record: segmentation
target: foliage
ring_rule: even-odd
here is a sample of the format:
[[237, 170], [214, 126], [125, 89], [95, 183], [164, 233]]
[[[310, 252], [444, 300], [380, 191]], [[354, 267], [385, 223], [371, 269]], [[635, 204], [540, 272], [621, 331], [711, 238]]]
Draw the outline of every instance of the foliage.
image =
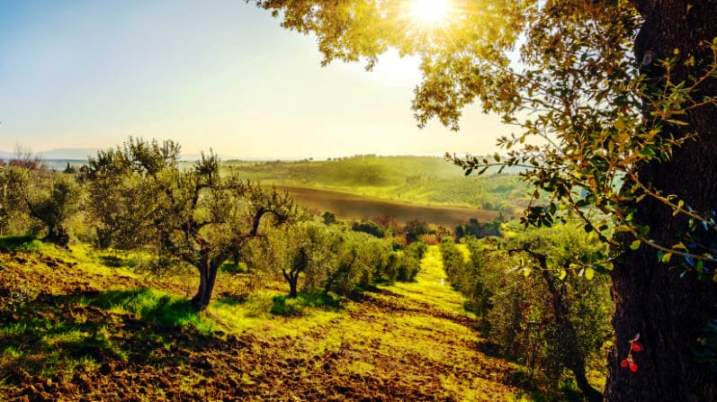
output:
[[23, 196], [27, 191], [28, 180], [27, 179], [27, 170], [21, 167], [0, 165], [0, 234], [21, 233], [27, 229], [26, 211]]
[[599, 359], [604, 346], [612, 335], [608, 319], [611, 309], [607, 280], [601, 276], [595, 276], [589, 265], [581, 267], [573, 263], [575, 258], [589, 260], [602, 247], [597, 239], [573, 224], [557, 226], [549, 229], [509, 230], [510, 238], [501, 240], [500, 249], [494, 240], [467, 238], [465, 244], [455, 244], [445, 238], [441, 246], [444, 265], [452, 284], [469, 298], [466, 307], [478, 313], [484, 334], [498, 346], [502, 353], [517, 359], [532, 368], [539, 368], [557, 385], [566, 369], [571, 370], [576, 378], [583, 376], [591, 364]]
[[378, 238], [382, 238], [385, 236], [384, 229], [376, 223], [371, 221], [363, 221], [359, 222], [354, 222], [352, 225], [352, 229], [353, 231], [366, 233]]
[[79, 210], [80, 189], [72, 176], [41, 170], [29, 171], [28, 185], [23, 196], [29, 217], [42, 223], [46, 229], [46, 240], [62, 246], [67, 246], [70, 240], [69, 235], [65, 226], [68, 219]]
[[482, 224], [475, 218], [470, 219], [468, 223], [462, 225], [458, 225], [455, 230], [455, 235], [458, 240], [464, 237], [473, 237], [480, 238], [490, 236], [500, 236], [500, 227], [502, 220], [500, 217], [494, 221]]
[[[266, 190], [255, 184], [240, 180], [233, 176], [219, 176], [219, 159], [214, 154], [204, 155], [191, 169], [181, 170], [177, 163], [180, 147], [172, 141], [162, 143], [131, 139], [123, 147], [98, 153], [82, 172], [84, 180], [88, 181], [90, 190], [95, 192], [90, 198], [91, 208], [102, 224], [99, 233], [104, 236], [103, 246], [115, 242], [121, 247], [148, 248], [158, 256], [160, 264], [181, 263], [195, 267], [199, 272], [200, 279], [199, 288], [192, 302], [196, 309], [205, 309], [209, 303], [219, 267], [231, 257], [239, 254], [242, 246], [247, 240], [259, 236], [264, 222], [280, 225], [294, 218], [298, 212], [288, 194]], [[142, 201], [143, 209], [138, 211], [137, 200]], [[111, 189], [107, 189], [107, 183], [118, 184]], [[109, 209], [105, 208], [109, 202], [113, 204]]]
[[329, 225], [336, 223], [336, 215], [328, 211], [325, 211], [322, 215], [322, 217], [324, 224]]
[[392, 238], [380, 239], [366, 233], [356, 231], [344, 225], [337, 224], [329, 226], [313, 221], [304, 221], [278, 229], [268, 231], [266, 237], [253, 240], [244, 250], [246, 260], [253, 268], [282, 277], [289, 286], [289, 298], [298, 298], [300, 286], [305, 292], [312, 294], [319, 292], [327, 294], [331, 292], [344, 296], [350, 296], [381, 282], [410, 281], [414, 279], [420, 268], [420, 262], [426, 246], [419, 242], [409, 246], [404, 250], [394, 250]]
[[427, 247], [425, 243], [418, 241], [410, 244], [403, 250], [396, 251], [392, 253], [390, 258], [393, 258], [392, 264], [395, 266], [395, 280], [403, 282], [409, 282], [414, 281], [421, 268], [421, 261], [425, 255], [427, 250]]
[[404, 226], [403, 231], [404, 234], [408, 243], [412, 243], [420, 240], [423, 235], [432, 234], [432, 230], [429, 227], [427, 223], [415, 220], [409, 222]]
[[[140, 139], [131, 138], [120, 147], [99, 151], [95, 157], [90, 157], [87, 164], [80, 169], [80, 181], [84, 183], [87, 189], [88, 197], [87, 203], [88, 213], [95, 227], [98, 245], [102, 248], [112, 247], [119, 248], [132, 248], [144, 243], [149, 243], [152, 235], [151, 220], [148, 215], [156, 199], [155, 188], [148, 184], [163, 171], [173, 169], [178, 161], [180, 149], [178, 144], [171, 142], [160, 144], [156, 141], [146, 142]], [[146, 206], [141, 209], [136, 206]]]

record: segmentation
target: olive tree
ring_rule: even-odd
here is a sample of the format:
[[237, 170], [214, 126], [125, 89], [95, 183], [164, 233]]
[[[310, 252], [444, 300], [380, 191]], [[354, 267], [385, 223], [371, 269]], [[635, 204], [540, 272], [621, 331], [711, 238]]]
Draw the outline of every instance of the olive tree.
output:
[[[714, 155], [717, 150], [717, 41], [717, 2], [710, 0], [570, 0], [564, 1], [452, 0], [453, 10], [444, 23], [430, 27], [411, 22], [409, 0], [294, 1], [290, 0], [253, 0], [282, 19], [284, 28], [315, 34], [326, 60], [367, 61], [369, 69], [390, 48], [420, 57], [424, 79], [415, 92], [414, 110], [420, 126], [434, 118], [456, 129], [463, 109], [477, 101], [486, 112], [500, 113], [505, 123], [515, 125], [516, 135], [499, 140], [506, 153], [490, 158], [450, 156], [470, 174], [507, 166], [523, 168], [523, 177], [550, 196], [542, 202], [539, 190], [524, 219], [527, 224], [548, 225], [565, 218], [559, 206], [568, 206], [584, 223], [584, 227], [611, 245], [610, 254], [592, 267], [611, 276], [616, 307], [613, 319], [617, 340], [610, 358], [606, 400], [660, 400], [683, 401], [713, 400], [717, 394], [717, 376], [705, 369], [695, 354], [713, 356], [717, 345], [704, 343], [706, 327], [717, 317], [716, 249], [717, 164]], [[630, 355], [631, 341], [640, 335], [645, 349], [628, 368], [620, 364]]]
[[27, 182], [26, 178], [27, 174], [24, 169], [12, 166], [3, 163], [0, 167], [0, 235], [7, 235], [17, 230], [17, 221], [21, 219], [25, 212], [23, 195], [26, 191]]
[[86, 209], [96, 233], [98, 247], [132, 248], [151, 240], [151, 222], [148, 214], [154, 210], [150, 207], [155, 199], [154, 187], [148, 184], [154, 181], [162, 171], [176, 168], [180, 155], [180, 145], [170, 141], [160, 143], [131, 138], [120, 147], [99, 151], [80, 169], [79, 180], [87, 189]]
[[[220, 163], [215, 154], [204, 155], [189, 170], [178, 167], [179, 144], [169, 141], [162, 143], [131, 139], [124, 147], [98, 154], [97, 160], [108, 159], [102, 163], [90, 163], [89, 171], [84, 173], [88, 180], [105, 180], [101, 166], [125, 165], [127, 169], [116, 169], [114, 174], [121, 176], [127, 173], [135, 180], [134, 188], [142, 201], [140, 209], [132, 196], [115, 197], [115, 202], [126, 203], [116, 209], [120, 214], [103, 223], [120, 224], [137, 219], [130, 231], [120, 228], [113, 233], [122, 233], [131, 238], [115, 239], [125, 246], [152, 249], [163, 263], [180, 262], [194, 266], [199, 274], [198, 290], [192, 301], [193, 308], [202, 311], [209, 305], [220, 266], [236, 254], [249, 239], [261, 236], [262, 229], [266, 224], [281, 225], [291, 220], [298, 213], [293, 201], [286, 193], [267, 190], [256, 184], [241, 180], [232, 175], [220, 176]], [[97, 202], [102, 197], [89, 197]], [[101, 203], [93, 208], [102, 208]], [[125, 180], [124, 176], [115, 180]]]
[[80, 189], [72, 176], [45, 170], [27, 170], [24, 175], [28, 185], [23, 186], [23, 201], [26, 207], [29, 217], [41, 223], [45, 228], [46, 233], [44, 240], [54, 243], [65, 248], [69, 243], [70, 238], [65, 226], [67, 219], [79, 210]]

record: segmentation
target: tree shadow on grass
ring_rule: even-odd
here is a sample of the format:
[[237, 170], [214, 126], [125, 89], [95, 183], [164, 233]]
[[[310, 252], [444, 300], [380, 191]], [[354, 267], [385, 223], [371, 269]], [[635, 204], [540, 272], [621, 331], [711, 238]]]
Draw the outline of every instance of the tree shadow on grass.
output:
[[35, 239], [35, 237], [31, 236], [8, 236], [6, 237], [0, 237], [0, 252], [29, 251], [35, 251], [40, 248], [41, 242]]
[[0, 308], [0, 369], [9, 374], [8, 380], [19, 386], [29, 377], [67, 378], [81, 366], [97, 368], [134, 365], [159, 367], [187, 363], [188, 349], [195, 352], [210, 349], [222, 349], [225, 341], [211, 334], [211, 324], [192, 310], [189, 300], [171, 296], [149, 289], [134, 289], [97, 292], [82, 292], [59, 296], [42, 294], [33, 300], [10, 308]]
[[305, 308], [318, 308], [328, 310], [338, 310], [342, 307], [340, 298], [334, 296], [323, 292], [300, 292], [296, 298], [290, 298], [284, 295], [273, 297], [270, 313], [274, 315], [285, 316], [301, 316], [305, 314]]
[[109, 254], [104, 254], [98, 256], [100, 263], [108, 267], [117, 268], [133, 268], [137, 267], [138, 263], [135, 259], [131, 258], [123, 257], [117, 255]]

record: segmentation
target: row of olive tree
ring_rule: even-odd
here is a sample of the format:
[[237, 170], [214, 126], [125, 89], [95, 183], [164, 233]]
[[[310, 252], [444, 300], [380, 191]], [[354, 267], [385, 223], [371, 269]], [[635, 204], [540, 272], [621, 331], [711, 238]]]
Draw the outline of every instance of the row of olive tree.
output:
[[396, 243], [390, 238], [378, 238], [369, 234], [353, 230], [347, 225], [339, 224], [327, 225], [314, 221], [307, 220], [293, 225], [270, 230], [265, 238], [255, 241], [254, 247], [250, 247], [247, 257], [253, 267], [280, 275], [289, 285], [289, 298], [297, 297], [302, 280], [304, 291], [312, 292], [319, 291], [326, 293], [331, 292], [341, 295], [350, 296], [358, 291], [372, 287], [376, 283], [397, 281], [413, 281], [420, 268], [420, 261], [425, 251], [425, 244], [417, 242], [401, 249], [396, 249]]
[[68, 220], [77, 214], [82, 221], [82, 232], [90, 232], [98, 247], [144, 251], [154, 256], [158, 268], [182, 265], [194, 267], [199, 273], [199, 285], [191, 304], [198, 310], [206, 309], [210, 301], [220, 268], [227, 260], [249, 260], [253, 267], [280, 273], [289, 285], [291, 298], [297, 295], [300, 277], [304, 278], [304, 288], [348, 295], [360, 288], [367, 288], [380, 281], [413, 280], [419, 269], [424, 246], [420, 242], [404, 247], [392, 237], [380, 238], [359, 231], [341, 222], [317, 223], [299, 209], [287, 194], [239, 179], [231, 169], [220, 174], [220, 162], [214, 154], [202, 155], [201, 159], [190, 166], [180, 165], [180, 146], [173, 141], [158, 142], [131, 138], [121, 146], [100, 151], [76, 174], [55, 172], [36, 164], [14, 164], [0, 166], [0, 233], [38, 233], [44, 230], [46, 240], [65, 247], [69, 244]]
[[[460, 246], [446, 239], [441, 245], [442, 259], [451, 283], [469, 298], [466, 307], [478, 314], [483, 334], [496, 344], [503, 354], [517, 359], [533, 368], [538, 367], [556, 384], [562, 377], [564, 370], [569, 370], [585, 397], [592, 401], [602, 400], [602, 396], [587, 380], [588, 365], [602, 358], [600, 353], [612, 335], [608, 318], [612, 308], [609, 296], [609, 282], [603, 276], [595, 276], [590, 265], [601, 245], [581, 229], [571, 225], [561, 225], [549, 229], [507, 230], [507, 237], [487, 239], [466, 238]], [[576, 264], [576, 260], [583, 261], [584, 265]]]

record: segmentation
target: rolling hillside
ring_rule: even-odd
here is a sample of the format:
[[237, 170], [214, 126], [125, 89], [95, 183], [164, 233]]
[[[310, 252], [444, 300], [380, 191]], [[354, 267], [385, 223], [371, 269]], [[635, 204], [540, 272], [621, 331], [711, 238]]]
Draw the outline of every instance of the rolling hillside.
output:
[[242, 177], [277, 185], [331, 190], [390, 200], [426, 205], [459, 206], [511, 213], [516, 206], [521, 204], [525, 198], [526, 186], [514, 175], [493, 175], [481, 177], [465, 177], [460, 169], [441, 158], [404, 156], [390, 157], [364, 156], [324, 161], [272, 162], [227, 162], [228, 169], [235, 169]]

